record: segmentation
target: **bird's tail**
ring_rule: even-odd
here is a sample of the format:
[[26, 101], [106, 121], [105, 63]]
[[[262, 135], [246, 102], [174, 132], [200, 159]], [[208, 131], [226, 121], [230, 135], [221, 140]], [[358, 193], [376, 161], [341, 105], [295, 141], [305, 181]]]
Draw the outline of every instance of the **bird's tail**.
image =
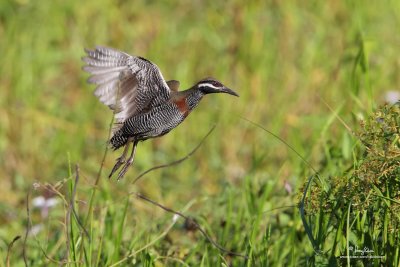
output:
[[112, 137], [109, 142], [112, 148], [115, 150], [126, 144], [128, 140], [128, 137], [123, 134], [119, 129], [118, 131], [116, 131]]

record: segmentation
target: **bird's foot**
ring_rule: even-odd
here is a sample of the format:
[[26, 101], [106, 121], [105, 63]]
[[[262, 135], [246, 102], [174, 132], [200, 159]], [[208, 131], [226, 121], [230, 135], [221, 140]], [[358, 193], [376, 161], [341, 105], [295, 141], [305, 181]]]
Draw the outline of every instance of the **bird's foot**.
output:
[[125, 164], [121, 170], [118, 175], [117, 180], [120, 180], [125, 174], [129, 168], [132, 164], [134, 160], [134, 159], [132, 156]]
[[[126, 158], [125, 155], [120, 156], [122, 157], [117, 158], [116, 162], [110, 174], [109, 173], [109, 178], [113, 177], [112, 176], [121, 166], [123, 164], [126, 162]], [[119, 178], [118, 179], [119, 181]]]

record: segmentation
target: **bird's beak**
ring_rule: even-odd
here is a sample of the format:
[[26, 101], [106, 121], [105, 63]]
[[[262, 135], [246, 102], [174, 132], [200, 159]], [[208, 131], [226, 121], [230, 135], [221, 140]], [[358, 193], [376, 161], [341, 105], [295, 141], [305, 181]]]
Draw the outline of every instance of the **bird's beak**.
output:
[[221, 90], [222, 93], [226, 93], [231, 95], [239, 97], [239, 95], [234, 91], [229, 88], [226, 87]]

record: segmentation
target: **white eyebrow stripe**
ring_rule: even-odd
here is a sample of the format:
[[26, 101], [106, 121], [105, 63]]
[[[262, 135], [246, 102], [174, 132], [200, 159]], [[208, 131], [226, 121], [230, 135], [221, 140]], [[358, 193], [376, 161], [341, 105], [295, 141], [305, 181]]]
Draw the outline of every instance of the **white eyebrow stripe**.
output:
[[219, 89], [221, 87], [217, 87], [213, 85], [210, 83], [202, 83], [197, 86], [199, 87], [210, 87], [215, 89]]

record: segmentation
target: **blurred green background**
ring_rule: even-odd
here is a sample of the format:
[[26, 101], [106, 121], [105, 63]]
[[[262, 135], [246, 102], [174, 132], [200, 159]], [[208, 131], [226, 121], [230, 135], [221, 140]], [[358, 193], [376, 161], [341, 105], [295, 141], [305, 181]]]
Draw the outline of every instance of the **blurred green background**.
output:
[[[147, 58], [159, 66], [165, 78], [181, 80], [181, 88], [188, 88], [204, 77], [215, 77], [240, 94], [240, 98], [218, 95], [207, 96], [182, 125], [164, 137], [139, 144], [135, 163], [121, 182], [108, 181], [107, 176], [120, 152], [108, 152], [99, 188], [101, 192], [97, 205], [115, 205], [116, 210], [123, 207], [128, 192], [137, 190], [165, 204], [178, 209], [192, 199], [204, 197], [209, 199], [192, 212], [205, 217], [223, 216], [224, 208], [216, 209], [218, 200], [231, 191], [240, 192], [246, 179], [250, 179], [255, 191], [267, 184], [270, 191], [263, 205], [264, 209], [297, 204], [298, 191], [311, 171], [288, 147], [242, 118], [257, 122], [289, 143], [317, 169], [326, 163], [327, 152], [334, 146], [347, 161], [353, 156], [347, 148], [355, 142], [335, 115], [339, 115], [353, 130], [357, 130], [358, 120], [377, 106], [383, 104], [387, 93], [400, 90], [400, 5], [398, 1], [118, 1], [55, 1], [8, 0], [0, 2], [0, 241], [4, 249], [16, 234], [24, 234], [26, 221], [25, 200], [27, 191], [34, 185], [54, 184], [70, 176], [69, 166], [78, 163], [81, 171], [80, 198], [85, 202], [92, 187], [104, 153], [112, 113], [93, 96], [93, 86], [86, 84], [87, 74], [81, 70], [85, 47], [92, 48], [96, 45], [104, 45]], [[196, 153], [180, 165], [151, 173], [133, 187], [129, 183], [141, 172], [155, 165], [165, 163], [184, 156], [195, 147], [216, 122], [217, 128]], [[132, 217], [147, 223], [167, 214], [146, 204], [132, 200], [129, 209], [138, 209]], [[294, 209], [289, 218], [283, 218], [283, 224], [296, 225], [300, 234], [306, 236]], [[344, 169], [332, 162], [329, 175], [341, 173]], [[313, 250], [305, 238], [302, 244], [306, 247], [302, 253]], [[42, 194], [40, 188], [32, 191], [32, 197]]]

